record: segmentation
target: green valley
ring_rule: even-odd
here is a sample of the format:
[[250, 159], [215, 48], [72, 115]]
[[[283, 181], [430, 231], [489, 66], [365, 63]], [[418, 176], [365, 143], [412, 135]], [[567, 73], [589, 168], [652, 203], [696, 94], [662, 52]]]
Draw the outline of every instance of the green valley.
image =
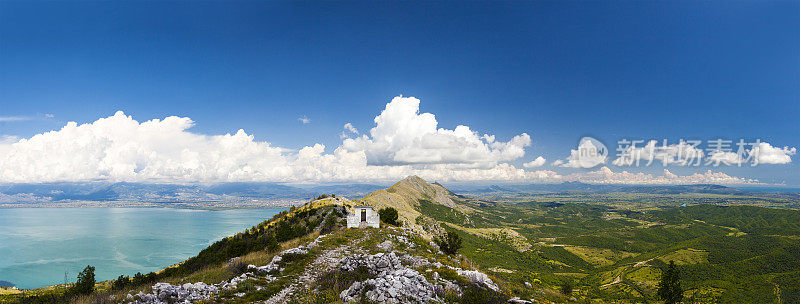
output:
[[[484, 269], [504, 269], [492, 273], [512, 289], [535, 298], [535, 289], [525, 288], [527, 282], [540, 282], [540, 287], [553, 290], [567, 281], [576, 287], [573, 293], [578, 300], [605, 302], [644, 303], [658, 302], [655, 288], [668, 261], [675, 261], [682, 274], [686, 300], [693, 303], [800, 303], [800, 210], [768, 208], [730, 202], [754, 200], [760, 205], [795, 207], [798, 201], [769, 198], [763, 196], [692, 193], [677, 194], [623, 193], [602, 194], [578, 192], [518, 195], [514, 199], [495, 197], [496, 202], [485, 196], [478, 200], [464, 197], [455, 199], [461, 209], [421, 204], [424, 213], [440, 222], [442, 226], [459, 232], [466, 241], [463, 253]], [[530, 246], [526, 251], [520, 248], [520, 235]], [[508, 231], [512, 233], [481, 234], [476, 231]]]
[[[686, 203], [684, 198], [719, 194], [695, 193], [676, 195], [676, 202], [668, 203], [668, 194], [624, 192], [626, 199], [585, 202], [587, 196], [623, 194], [558, 193], [516, 194], [517, 199], [456, 194], [442, 186], [413, 176], [356, 200], [324, 195], [300, 207], [279, 214], [239, 234], [222, 239], [186, 261], [154, 273], [98, 283], [92, 296], [75, 296], [62, 286], [0, 295], [0, 303], [136, 303], [156, 303], [154, 299], [184, 287], [205, 289], [204, 298], [193, 303], [326, 303], [348, 301], [375, 302], [518, 303], [663, 303], [657, 295], [658, 283], [670, 262], [676, 263], [685, 303], [800, 303], [800, 211], [787, 208], [768, 208], [743, 204]], [[376, 209], [395, 208], [400, 228], [382, 222], [381, 228], [344, 229], [348, 207], [368, 204]], [[447, 233], [460, 239], [456, 255], [444, 254], [434, 242]], [[379, 292], [382, 280], [418, 283], [411, 292], [389, 286], [385, 294]], [[660, 204], [631, 203], [630, 198], [652, 197], [660, 196]], [[364, 261], [375, 261], [394, 268], [390, 271]], [[391, 276], [398, 272], [402, 280]]]

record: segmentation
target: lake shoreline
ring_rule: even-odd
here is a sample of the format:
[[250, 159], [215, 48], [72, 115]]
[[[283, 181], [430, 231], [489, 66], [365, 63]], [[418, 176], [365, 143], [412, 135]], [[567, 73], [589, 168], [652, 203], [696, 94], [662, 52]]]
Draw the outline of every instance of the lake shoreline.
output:
[[133, 275], [138, 272], [146, 273], [163, 269], [190, 258], [220, 239], [233, 235], [269, 219], [287, 208], [282, 207], [211, 210], [174, 205], [166, 206], [162, 204], [155, 207], [145, 206], [135, 207], [97, 206], [90, 208], [5, 208], [0, 219], [0, 256], [7, 257], [0, 262], [0, 280], [13, 284], [20, 289], [31, 290], [64, 283], [65, 276], [74, 283], [78, 273], [88, 264], [97, 267], [97, 281], [111, 280], [120, 275]]
[[265, 209], [284, 208], [302, 205], [304, 201], [255, 202], [245, 203], [215, 202], [163, 202], [159, 203], [143, 202], [97, 201], [72, 201], [70, 202], [42, 203], [12, 203], [6, 204], [0, 203], [0, 209], [39, 208], [163, 208], [180, 209], [203, 210], [215, 211], [226, 210]]

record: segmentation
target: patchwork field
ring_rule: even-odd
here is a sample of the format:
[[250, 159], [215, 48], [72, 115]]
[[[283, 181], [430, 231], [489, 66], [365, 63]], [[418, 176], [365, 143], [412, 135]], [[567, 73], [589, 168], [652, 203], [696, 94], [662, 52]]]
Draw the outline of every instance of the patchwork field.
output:
[[526, 282], [555, 293], [566, 282], [576, 287], [573, 294], [579, 301], [642, 303], [657, 301], [656, 290], [662, 271], [670, 261], [674, 261], [682, 273], [682, 284], [688, 301], [698, 303], [777, 303], [779, 296], [782, 303], [800, 303], [800, 211], [796, 210], [733, 204], [728, 200], [755, 202], [762, 206], [793, 206], [796, 202], [779, 197], [771, 198], [714, 194], [681, 194], [677, 195], [617, 193], [599, 195], [560, 194], [529, 195], [527, 201], [505, 198], [494, 201], [485, 196], [478, 199], [462, 197], [458, 202], [475, 210], [469, 213], [439, 205], [421, 212], [439, 221], [446, 229], [458, 232], [465, 240], [463, 254], [484, 269], [508, 269], [493, 273], [508, 286], [517, 286], [524, 294]]

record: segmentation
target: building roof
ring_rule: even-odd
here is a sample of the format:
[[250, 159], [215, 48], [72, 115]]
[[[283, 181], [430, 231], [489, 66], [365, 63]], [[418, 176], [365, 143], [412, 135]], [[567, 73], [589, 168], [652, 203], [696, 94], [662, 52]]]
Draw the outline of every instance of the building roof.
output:
[[359, 206], [354, 206], [351, 208], [368, 208], [372, 209], [375, 207], [367, 205], [366, 205], [363, 205]]

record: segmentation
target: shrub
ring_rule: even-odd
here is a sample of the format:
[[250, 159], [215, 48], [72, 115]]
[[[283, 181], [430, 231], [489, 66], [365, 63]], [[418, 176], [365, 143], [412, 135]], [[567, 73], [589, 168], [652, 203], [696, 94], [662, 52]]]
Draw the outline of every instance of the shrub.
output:
[[471, 283], [463, 288], [463, 292], [460, 299], [459, 303], [469, 304], [473, 303], [477, 304], [478, 303], [484, 304], [489, 303], [506, 303], [507, 299], [500, 293], [490, 289], [484, 287], [480, 285], [475, 283]]
[[130, 278], [127, 276], [121, 275], [113, 282], [112, 289], [116, 290], [120, 290], [130, 284]]
[[396, 226], [400, 226], [400, 223], [398, 221], [398, 213], [396, 209], [392, 207], [388, 207], [380, 210], [379, 211], [380, 220], [385, 223]]
[[293, 224], [289, 222], [281, 222], [276, 228], [275, 236], [278, 242], [283, 242], [288, 241], [297, 237], [305, 235], [307, 233], [307, 229], [305, 225], [301, 223]]
[[566, 296], [571, 295], [573, 288], [570, 282], [563, 282], [560, 287], [560, 291], [562, 294]]
[[227, 268], [231, 273], [234, 277], [246, 272], [247, 268], [247, 264], [246, 264], [241, 260], [242, 259], [237, 257], [230, 260], [227, 266]]
[[446, 268], [440, 268], [435, 270], [439, 275], [442, 279], [453, 282], [459, 285], [467, 285], [471, 283], [470, 280], [458, 274], [458, 272], [452, 269]]
[[321, 288], [325, 290], [333, 290], [336, 294], [350, 287], [353, 283], [368, 280], [371, 276], [368, 268], [364, 266], [360, 266], [353, 271], [342, 271], [338, 269], [335, 269], [324, 274], [317, 281]]
[[145, 282], [145, 278], [143, 274], [141, 272], [137, 272], [131, 281], [134, 285], [138, 285]]
[[457, 252], [462, 246], [462, 241], [460, 237], [457, 233], [452, 231], [448, 231], [443, 237], [436, 237], [435, 242], [440, 248], [443, 252], [449, 255], [453, 255], [457, 253]]
[[254, 280], [250, 279], [240, 282], [236, 287], [236, 291], [240, 293], [251, 293], [255, 291], [257, 289], [255, 285]]
[[268, 234], [270, 235], [266, 236], [264, 240], [265, 244], [265, 250], [268, 252], [273, 253], [279, 251], [281, 248], [276, 238], [273, 234]]
[[95, 267], [87, 265], [82, 272], [78, 274], [77, 280], [73, 288], [73, 292], [79, 294], [91, 294], [94, 290], [94, 286], [96, 282], [94, 273]]
[[295, 261], [300, 260], [308, 256], [309, 256], [309, 254], [295, 253], [286, 253], [280, 256], [282, 257], [280, 264], [284, 265]]
[[321, 230], [321, 234], [327, 234], [333, 231], [337, 223], [337, 216], [333, 213], [335, 212], [330, 212], [323, 223]]

